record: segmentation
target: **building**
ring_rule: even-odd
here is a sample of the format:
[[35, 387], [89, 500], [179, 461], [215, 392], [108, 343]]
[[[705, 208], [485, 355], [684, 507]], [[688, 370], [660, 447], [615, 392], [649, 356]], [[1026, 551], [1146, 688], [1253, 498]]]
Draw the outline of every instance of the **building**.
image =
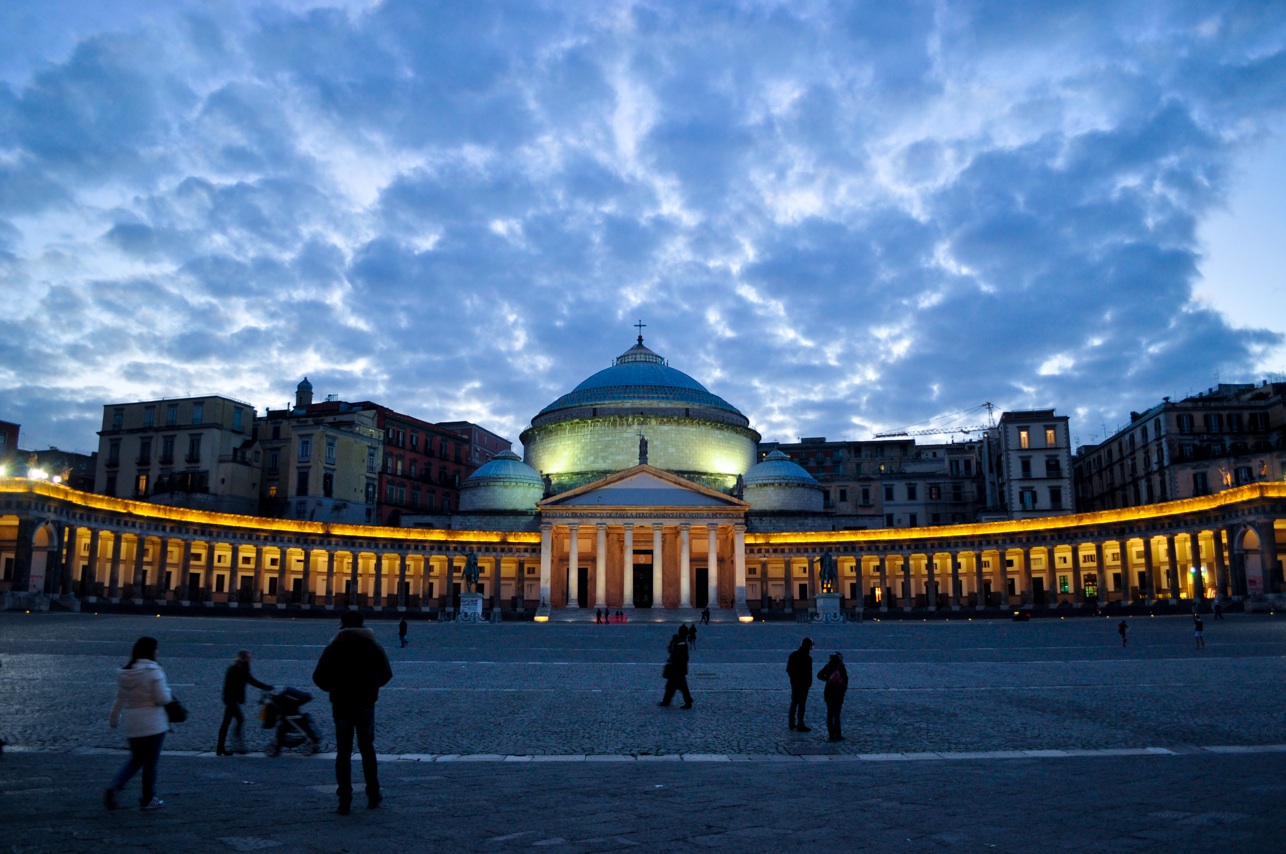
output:
[[[777, 447], [759, 458], [759, 436], [736, 408], [666, 362], [640, 340], [613, 363], [540, 411], [522, 434], [524, 456], [502, 452], [461, 483], [459, 511], [425, 527], [332, 524], [322, 520], [232, 516], [87, 495], [61, 485], [18, 478], [0, 480], [0, 557], [13, 563], [5, 594], [10, 607], [40, 607], [41, 598], [130, 600], [160, 609], [194, 602], [228, 608], [320, 609], [349, 607], [413, 609], [449, 617], [469, 566], [493, 616], [586, 621], [602, 610], [623, 611], [633, 620], [692, 619], [706, 605], [718, 620], [790, 619], [822, 612], [821, 604], [907, 613], [1036, 607], [1072, 609], [1105, 602], [1186, 609], [1211, 596], [1241, 598], [1249, 608], [1286, 605], [1279, 554], [1286, 541], [1286, 482], [1264, 480], [1181, 501], [1072, 514], [1066, 481], [1067, 423], [1050, 409], [1005, 414], [976, 451], [949, 449], [924, 459], [902, 444], [901, 471], [866, 470], [881, 443], [873, 443], [843, 477], [886, 476], [894, 494], [879, 496], [879, 515], [894, 514], [894, 527], [847, 528], [834, 524], [838, 485], [818, 480], [835, 474], [834, 448], [810, 449], [812, 473]], [[897, 525], [898, 514], [935, 512], [921, 490], [951, 483], [953, 459], [981, 461], [985, 510], [1006, 518], [932, 525]], [[108, 408], [103, 441], [120, 440], [120, 453], [137, 454], [142, 428], [111, 423]], [[289, 454], [297, 459], [302, 432], [315, 429], [309, 396], [291, 414]], [[386, 417], [372, 426], [386, 468], [390, 453], [388, 429], [417, 429], [414, 424]], [[835, 571], [833, 591], [820, 584], [822, 568]], [[275, 441], [261, 430], [259, 443]]]
[[466, 421], [440, 422], [437, 426], [464, 436], [467, 442], [465, 461], [472, 471], [485, 464], [504, 452], [512, 450], [512, 442], [476, 424]]
[[1224, 384], [1176, 402], [1168, 398], [1144, 412], [1132, 412], [1129, 425], [1099, 444], [1079, 448], [1073, 465], [1078, 507], [1088, 510], [1106, 510], [1201, 496], [1252, 483], [1281, 480], [1286, 472], [1286, 383]]
[[468, 463], [470, 440], [458, 432], [409, 416], [370, 401], [346, 402], [331, 398], [314, 404], [312, 384], [305, 377], [297, 387], [294, 408], [268, 411], [255, 425], [267, 459], [263, 487], [266, 514], [283, 518], [310, 519], [367, 524], [397, 525], [406, 514], [448, 515], [458, 509], [460, 484], [475, 468]]
[[10, 422], [0, 421], [0, 468], [1, 476], [20, 474], [19, 470], [20, 464], [18, 448], [20, 425]]
[[105, 405], [93, 489], [100, 494], [228, 513], [254, 514], [259, 510], [260, 453], [252, 434], [255, 411], [250, 404], [212, 394], [208, 396]]
[[984, 514], [983, 519], [1022, 519], [1070, 514], [1075, 510], [1068, 417], [1058, 416], [1051, 410], [1003, 412], [997, 427], [986, 431], [984, 438], [988, 508], [995, 508], [995, 512]]

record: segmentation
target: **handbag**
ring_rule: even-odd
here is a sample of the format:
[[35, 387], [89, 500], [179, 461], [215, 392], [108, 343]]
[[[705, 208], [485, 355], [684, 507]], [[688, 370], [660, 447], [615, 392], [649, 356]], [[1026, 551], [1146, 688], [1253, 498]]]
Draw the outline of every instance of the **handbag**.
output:
[[170, 723], [183, 723], [188, 718], [188, 711], [178, 699], [173, 699], [168, 703], [164, 707], [168, 719]]
[[662, 675], [664, 679], [669, 680], [672, 678], [672, 665], [669, 661], [664, 665]]

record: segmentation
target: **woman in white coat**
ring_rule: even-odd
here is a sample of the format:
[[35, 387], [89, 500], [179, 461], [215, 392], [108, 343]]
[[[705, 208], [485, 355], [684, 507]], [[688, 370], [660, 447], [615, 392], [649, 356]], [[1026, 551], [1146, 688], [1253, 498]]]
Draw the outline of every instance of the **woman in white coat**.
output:
[[103, 797], [108, 810], [116, 808], [116, 797], [137, 771], [142, 770], [142, 787], [141, 808], [145, 810], [160, 809], [165, 803], [155, 796], [156, 771], [164, 735], [170, 728], [165, 706], [173, 699], [163, 671], [156, 661], [157, 639], [150, 637], [141, 637], [134, 644], [130, 660], [118, 673], [118, 693], [108, 721], [112, 729], [120, 726], [129, 743], [130, 758], [117, 774]]

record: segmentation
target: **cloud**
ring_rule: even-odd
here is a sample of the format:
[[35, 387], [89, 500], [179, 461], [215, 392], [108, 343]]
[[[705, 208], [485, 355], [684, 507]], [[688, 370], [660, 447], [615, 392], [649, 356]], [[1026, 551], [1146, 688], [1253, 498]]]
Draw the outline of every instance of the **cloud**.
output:
[[[640, 317], [648, 344], [746, 413], [767, 438], [858, 438], [992, 401], [999, 407], [1054, 406], [1097, 425], [1219, 377], [1246, 380], [1283, 345], [1282, 326], [1266, 311], [1266, 329], [1239, 329], [1197, 301], [1200, 223], [1224, 202], [1236, 152], [1280, 126], [1286, 92], [1286, 23], [1262, 3], [899, 3], [614, 3], [255, 3], [87, 13], [73, 31], [28, 18], [26, 43], [0, 66], [0, 280], [19, 307], [0, 346], [0, 402], [68, 445], [92, 444], [62, 412], [79, 387], [102, 402], [202, 391], [281, 406], [306, 372], [322, 394], [376, 400], [430, 420], [470, 418], [514, 439], [537, 411], [631, 346]], [[16, 401], [38, 387], [50, 409]]]

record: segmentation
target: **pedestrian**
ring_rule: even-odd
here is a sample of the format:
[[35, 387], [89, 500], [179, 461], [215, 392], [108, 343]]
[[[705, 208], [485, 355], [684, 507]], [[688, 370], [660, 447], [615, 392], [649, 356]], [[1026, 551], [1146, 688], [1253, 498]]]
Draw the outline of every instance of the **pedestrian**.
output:
[[406, 620], [403, 616], [399, 623], [398, 632], [400, 644], [400, 648], [404, 648], [408, 645], [407, 637], [408, 625]]
[[392, 674], [387, 656], [375, 639], [373, 632], [363, 626], [363, 617], [359, 611], [347, 611], [341, 617], [341, 629], [323, 652], [313, 674], [314, 685], [329, 693], [336, 732], [336, 749], [335, 772], [340, 815], [347, 815], [350, 811], [353, 791], [351, 781], [351, 755], [355, 734], [362, 762], [368, 808], [375, 810], [383, 799], [378, 778], [374, 738], [374, 709], [379, 689], [390, 681]]
[[1194, 617], [1194, 633], [1196, 649], [1201, 650], [1205, 649], [1205, 644], [1203, 634], [1203, 622], [1200, 616], [1198, 615]]
[[791, 696], [788, 716], [790, 729], [802, 732], [810, 732], [811, 728], [804, 724], [807, 699], [813, 677], [811, 651], [814, 645], [812, 638], [804, 637], [798, 649], [788, 656], [786, 667], [791, 689]]
[[817, 675], [818, 679], [824, 683], [823, 697], [827, 710], [826, 722], [828, 733], [828, 741], [836, 742], [845, 740], [841, 730], [841, 711], [848, 685], [848, 678], [841, 652], [833, 652], [827, 663]]
[[1129, 626], [1126, 620], [1122, 619], [1118, 625], [1118, 630], [1121, 640], [1123, 648], [1127, 646]]
[[158, 643], [155, 638], [143, 636], [134, 643], [129, 661], [118, 671], [116, 700], [109, 716], [109, 725], [114, 728], [120, 727], [128, 741], [130, 756], [103, 794], [107, 810], [116, 810], [118, 795], [137, 771], [142, 770], [141, 810], [154, 810], [164, 807], [164, 801], [156, 796], [156, 777], [162, 742], [170, 726], [165, 706], [173, 700], [164, 672], [156, 661]]
[[1216, 620], [1223, 620], [1223, 613], [1222, 604], [1220, 599], [1216, 599], [1213, 606], [1214, 615]]
[[216, 754], [220, 756], [232, 756], [233, 752], [226, 749], [226, 738], [230, 723], [235, 720], [236, 724], [234, 740], [240, 754], [245, 752], [242, 734], [244, 719], [240, 704], [245, 702], [245, 685], [250, 684], [262, 690], [269, 691], [273, 690], [273, 686], [259, 681], [252, 676], [250, 670], [251, 654], [246, 650], [240, 650], [226, 672], [222, 693], [222, 699], [224, 706], [224, 714], [218, 733]]
[[602, 608], [596, 608], [596, 615], [595, 620], [596, 624], [602, 624]]
[[687, 626], [681, 625], [678, 631], [672, 638], [669, 644], [669, 656], [662, 673], [666, 681], [663, 699], [658, 705], [662, 707], [668, 707], [676, 691], [682, 692], [684, 703], [680, 708], [691, 709], [693, 704], [687, 681], [689, 654], [687, 642]]
[[703, 608], [701, 615], [701, 622], [708, 625], [710, 621], [710, 610], [708, 605]]
[[687, 633], [687, 641], [690, 652], [695, 651], [696, 647], [696, 642], [697, 632], [696, 625], [688, 626]]

